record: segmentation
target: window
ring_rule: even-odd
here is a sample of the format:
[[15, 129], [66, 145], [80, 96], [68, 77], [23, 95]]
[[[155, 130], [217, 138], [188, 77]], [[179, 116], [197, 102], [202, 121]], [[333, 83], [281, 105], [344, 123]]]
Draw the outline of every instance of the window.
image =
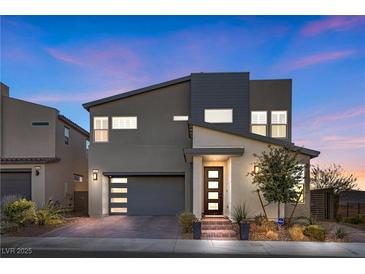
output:
[[216, 170], [209, 170], [208, 173], [208, 178], [219, 178], [219, 172]]
[[111, 178], [111, 183], [127, 183], [127, 178], [123, 178], [113, 177], [115, 178]]
[[267, 134], [267, 112], [265, 111], [252, 111], [251, 114], [251, 132], [255, 134], [266, 136]]
[[131, 116], [133, 117], [112, 117], [112, 129], [137, 129], [137, 117], [135, 116]]
[[74, 174], [74, 181], [77, 182], [83, 182], [83, 176], [76, 174]]
[[89, 150], [90, 145], [90, 141], [88, 140], [85, 141], [86, 150]]
[[275, 138], [286, 138], [287, 136], [287, 111], [272, 111], [271, 114], [271, 136]]
[[94, 117], [94, 142], [108, 142], [108, 117]]
[[232, 123], [233, 121], [233, 110], [231, 109], [205, 109], [204, 116], [204, 121], [208, 123]]
[[45, 121], [34, 121], [36, 122], [32, 122], [32, 126], [37, 127], [42, 127], [49, 126], [49, 122]]
[[189, 117], [190, 116], [173, 116], [173, 120], [176, 121], [188, 121]]
[[69, 144], [70, 134], [70, 130], [69, 128], [65, 126], [64, 129], [64, 142], [67, 146]]
[[305, 202], [304, 191], [305, 193], [305, 188], [304, 188], [305, 184], [305, 166], [304, 164], [300, 165], [303, 166], [303, 171], [302, 169], [301, 176], [302, 180], [299, 183], [295, 188], [295, 191], [296, 189], [297, 193], [299, 193], [304, 189], [303, 193], [302, 194], [299, 200], [299, 203], [303, 203]]

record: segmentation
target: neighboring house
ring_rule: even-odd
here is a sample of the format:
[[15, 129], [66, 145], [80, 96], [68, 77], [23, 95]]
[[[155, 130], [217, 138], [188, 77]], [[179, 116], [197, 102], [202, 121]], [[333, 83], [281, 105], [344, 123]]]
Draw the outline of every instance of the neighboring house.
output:
[[[300, 152], [299, 156], [305, 167], [303, 186], [305, 191], [295, 215], [310, 215], [309, 167], [310, 159], [319, 155], [318, 151], [294, 146], [291, 142], [292, 130], [292, 80], [249, 80], [249, 73], [194, 73], [188, 76], [83, 104], [90, 114], [91, 143], [89, 153], [89, 216], [102, 216], [116, 214], [139, 215], [174, 215], [182, 211], [192, 211], [196, 216], [209, 215], [220, 215], [231, 216], [233, 208], [245, 202], [248, 208], [250, 218], [263, 213], [252, 180], [247, 173], [253, 169], [254, 153], [258, 154], [267, 149], [269, 144], [276, 146], [290, 144]], [[267, 208], [269, 217], [276, 217], [277, 207], [273, 205]], [[293, 206], [287, 205], [282, 208], [286, 216], [290, 215]]]
[[41, 207], [50, 200], [57, 201], [67, 207], [72, 207], [75, 199], [77, 207], [82, 207], [82, 198], [86, 203], [87, 212], [87, 183], [88, 179], [87, 172], [87, 147], [89, 133], [59, 113], [57, 109], [9, 97], [9, 88], [1, 82], [0, 120], [1, 136], [0, 144], [1, 160], [1, 196], [17, 194], [34, 201]]

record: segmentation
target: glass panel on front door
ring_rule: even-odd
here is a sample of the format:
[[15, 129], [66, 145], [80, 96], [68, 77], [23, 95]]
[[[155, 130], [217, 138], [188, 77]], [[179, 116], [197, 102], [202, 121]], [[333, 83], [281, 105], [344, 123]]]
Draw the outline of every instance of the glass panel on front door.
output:
[[204, 197], [205, 203], [204, 210], [206, 215], [223, 215], [223, 167], [205, 167], [205, 183], [204, 181], [205, 189]]

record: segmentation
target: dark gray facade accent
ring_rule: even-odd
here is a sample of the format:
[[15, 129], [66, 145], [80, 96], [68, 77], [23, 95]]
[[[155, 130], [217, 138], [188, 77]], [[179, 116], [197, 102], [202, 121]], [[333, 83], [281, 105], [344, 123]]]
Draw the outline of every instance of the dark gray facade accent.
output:
[[[287, 110], [287, 140], [291, 141], [292, 131], [292, 79], [276, 79], [274, 80], [250, 80], [249, 83], [250, 94], [249, 92], [250, 103], [249, 107], [251, 111], [267, 111], [268, 132], [268, 136], [271, 136], [271, 111], [280, 110]], [[251, 119], [251, 114], [248, 118]], [[248, 122], [251, 124], [251, 121]]]
[[128, 210], [127, 215], [175, 215], [185, 210], [185, 195], [184, 176], [173, 177], [165, 176], [150, 176], [148, 177], [128, 177], [128, 183], [127, 185], [128, 191], [127, 195], [128, 199], [128, 204], [127, 202]]
[[249, 72], [243, 72], [241, 73], [195, 73], [191, 74], [191, 116], [190, 120], [192, 123], [204, 125], [209, 125], [211, 124], [204, 121], [204, 109], [233, 109], [233, 123], [226, 123], [214, 124], [222, 129], [229, 130], [233, 132], [240, 133], [248, 132], [249, 116]]
[[119, 176], [127, 176], [125, 177], [132, 176], [184, 176], [185, 173], [183, 172], [103, 172], [103, 175], [106, 176], [114, 177]]
[[1, 170], [0, 176], [1, 178], [1, 196], [14, 195], [19, 195], [29, 200], [31, 199], [31, 169], [16, 169], [9, 171]]
[[190, 76], [187, 76], [183, 77], [164, 82], [139, 89], [127, 92], [122, 93], [112, 96], [101, 99], [83, 104], [83, 107], [87, 110], [89, 110], [91, 106], [92, 107], [103, 104], [107, 103], [121, 99], [136, 95], [151, 91], [162, 88], [188, 81], [190, 80]]

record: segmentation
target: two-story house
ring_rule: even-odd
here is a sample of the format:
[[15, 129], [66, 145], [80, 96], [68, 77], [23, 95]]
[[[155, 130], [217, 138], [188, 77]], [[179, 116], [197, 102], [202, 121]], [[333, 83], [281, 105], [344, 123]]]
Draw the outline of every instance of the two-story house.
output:
[[[269, 144], [275, 146], [291, 145], [293, 150], [300, 152], [299, 156], [305, 167], [302, 185], [304, 191], [296, 215], [310, 215], [309, 167], [310, 159], [319, 155], [318, 151], [296, 146], [291, 142], [292, 130], [292, 81], [288, 79], [280, 80], [249, 80], [249, 73], [193, 73], [188, 76], [83, 104], [90, 114], [91, 142], [89, 152], [89, 216], [101, 216], [115, 214], [140, 215], [174, 215], [182, 211], [192, 211], [196, 216], [209, 215], [218, 215], [231, 216], [233, 208], [245, 202], [248, 208], [250, 218], [263, 212], [251, 178], [246, 174], [253, 169], [254, 153], [258, 154], [267, 149]], [[268, 215], [273, 218], [277, 216], [277, 207], [273, 205], [267, 208]], [[286, 216], [291, 213], [291, 205], [282, 205]]]
[[87, 184], [88, 180], [87, 151], [89, 136], [88, 132], [59, 113], [57, 109], [9, 97], [9, 88], [1, 82], [0, 121], [0, 153], [1, 196], [12, 195], [18, 195], [35, 201], [40, 208], [51, 199], [67, 207], [72, 207], [75, 200], [75, 208], [81, 210], [87, 210]]

